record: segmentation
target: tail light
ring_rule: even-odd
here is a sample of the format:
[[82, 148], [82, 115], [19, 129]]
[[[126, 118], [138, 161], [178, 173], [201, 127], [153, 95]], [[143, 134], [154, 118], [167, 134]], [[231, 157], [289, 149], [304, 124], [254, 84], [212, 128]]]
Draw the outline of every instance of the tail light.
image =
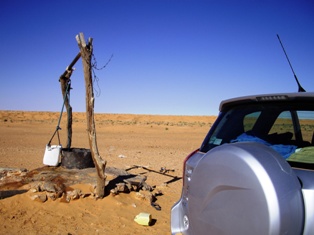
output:
[[183, 165], [183, 184], [184, 186], [185, 180], [186, 178], [190, 177], [191, 173], [192, 175], [191, 169], [187, 169], [186, 167], [186, 163], [189, 159], [190, 158], [197, 152], [200, 150], [198, 149], [195, 150], [188, 155], [184, 160]]
[[183, 166], [183, 179], [182, 196], [182, 204], [185, 208], [188, 204], [189, 198], [189, 183], [188, 183], [191, 179], [191, 178], [193, 171], [194, 167], [188, 164], [187, 165], [187, 161], [199, 151], [199, 149], [196, 149], [196, 150], [192, 152], [185, 158]]

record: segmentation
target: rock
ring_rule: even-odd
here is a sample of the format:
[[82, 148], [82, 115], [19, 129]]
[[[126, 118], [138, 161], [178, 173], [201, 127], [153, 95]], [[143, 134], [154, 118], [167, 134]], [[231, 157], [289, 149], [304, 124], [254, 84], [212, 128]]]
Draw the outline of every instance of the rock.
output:
[[40, 193], [36, 194], [31, 194], [30, 197], [31, 200], [43, 203], [47, 201], [47, 195], [44, 193]]
[[110, 192], [111, 195], [114, 196], [118, 194], [118, 192], [117, 188], [113, 188], [115, 189], [111, 189]]
[[138, 190], [143, 188], [144, 186], [145, 190], [151, 190], [151, 187], [147, 185], [145, 181], [146, 181], [147, 177], [145, 176], [139, 175], [135, 175], [132, 177], [130, 177], [123, 180], [126, 183], [130, 185], [132, 185], [132, 189], [135, 191], [139, 191]]
[[33, 193], [35, 193], [39, 191], [35, 188], [31, 188], [29, 191]]
[[152, 187], [145, 182], [143, 182], [141, 186], [142, 189], [147, 191], [151, 191], [154, 189]]
[[68, 203], [70, 202], [70, 198], [68, 197], [66, 193], [63, 193], [62, 196], [61, 196], [59, 201], [61, 202]]
[[116, 186], [118, 192], [122, 192], [126, 193], [130, 191], [128, 187], [127, 187], [125, 183], [117, 183]]
[[55, 193], [56, 191], [54, 183], [53, 183], [49, 181], [47, 182], [41, 182], [38, 184], [40, 191], [44, 192], [45, 191], [49, 192], [53, 192]]
[[161, 208], [159, 204], [155, 202], [156, 200], [156, 196], [155, 192], [154, 194], [148, 191], [142, 190], [138, 192], [137, 192], [135, 196], [135, 198], [136, 198], [140, 200], [148, 201], [152, 207], [153, 207], [157, 210], [161, 210]]
[[153, 200], [153, 194], [151, 192], [147, 191], [140, 190], [140, 191], [135, 194], [135, 197], [138, 199], [147, 201], [151, 203]]
[[67, 193], [67, 197], [70, 199], [68, 200], [72, 200], [79, 199], [81, 194], [81, 190], [77, 189], [72, 190], [74, 191], [68, 191]]
[[0, 167], [0, 171], [1, 173], [3, 172], [7, 172], [5, 173], [9, 172], [13, 173], [14, 172], [21, 174], [23, 172], [27, 172], [27, 169], [23, 168], [6, 168]]
[[54, 201], [58, 198], [59, 198], [59, 194], [50, 192], [47, 192], [46, 194], [48, 198], [49, 198]]

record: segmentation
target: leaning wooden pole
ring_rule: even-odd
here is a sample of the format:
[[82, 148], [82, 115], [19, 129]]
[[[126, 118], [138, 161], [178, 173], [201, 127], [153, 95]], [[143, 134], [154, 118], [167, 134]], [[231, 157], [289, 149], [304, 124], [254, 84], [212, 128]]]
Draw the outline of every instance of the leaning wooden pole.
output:
[[92, 76], [91, 67], [91, 59], [93, 50], [92, 43], [92, 38], [89, 38], [88, 44], [86, 44], [83, 33], [76, 36], [82, 59], [84, 74], [86, 94], [86, 107], [87, 129], [91, 153], [97, 172], [97, 181], [96, 196], [102, 199], [105, 195], [105, 183], [106, 177], [105, 173], [106, 161], [102, 159], [99, 154], [97, 145], [95, 124], [94, 113], [94, 97]]
[[67, 110], [67, 143], [66, 147], [67, 149], [71, 148], [72, 138], [72, 108], [70, 105], [69, 98], [71, 86], [70, 79], [71, 73], [72, 75], [72, 70], [68, 70], [68, 71], [65, 76], [61, 75], [59, 81], [60, 81], [62, 94], [64, 100], [64, 104]]
[[71, 87], [71, 82], [70, 78], [74, 70], [73, 67], [75, 64], [79, 59], [81, 57], [81, 53], [79, 52], [70, 64], [66, 69], [64, 73], [61, 75], [59, 80], [61, 85], [61, 89], [64, 100], [64, 103], [67, 110], [67, 143], [66, 147], [67, 149], [71, 148], [72, 140], [72, 108], [70, 104], [69, 99]]

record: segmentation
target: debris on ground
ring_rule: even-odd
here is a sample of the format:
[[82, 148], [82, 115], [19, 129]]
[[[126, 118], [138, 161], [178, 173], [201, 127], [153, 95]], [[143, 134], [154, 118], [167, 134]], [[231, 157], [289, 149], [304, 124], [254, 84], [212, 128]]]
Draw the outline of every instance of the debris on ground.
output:
[[150, 225], [152, 220], [151, 215], [152, 214], [146, 213], [142, 213], [144, 212], [140, 213], [134, 218], [134, 221], [141, 225], [148, 226]]

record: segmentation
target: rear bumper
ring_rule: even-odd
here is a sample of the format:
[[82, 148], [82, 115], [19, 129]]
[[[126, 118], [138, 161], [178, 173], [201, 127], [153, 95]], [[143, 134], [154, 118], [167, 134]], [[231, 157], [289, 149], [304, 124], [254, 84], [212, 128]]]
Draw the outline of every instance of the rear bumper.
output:
[[181, 234], [187, 235], [187, 228], [184, 227], [188, 225], [184, 225], [184, 212], [182, 204], [182, 200], [180, 200], [172, 207], [171, 212], [171, 233], [172, 235]]

